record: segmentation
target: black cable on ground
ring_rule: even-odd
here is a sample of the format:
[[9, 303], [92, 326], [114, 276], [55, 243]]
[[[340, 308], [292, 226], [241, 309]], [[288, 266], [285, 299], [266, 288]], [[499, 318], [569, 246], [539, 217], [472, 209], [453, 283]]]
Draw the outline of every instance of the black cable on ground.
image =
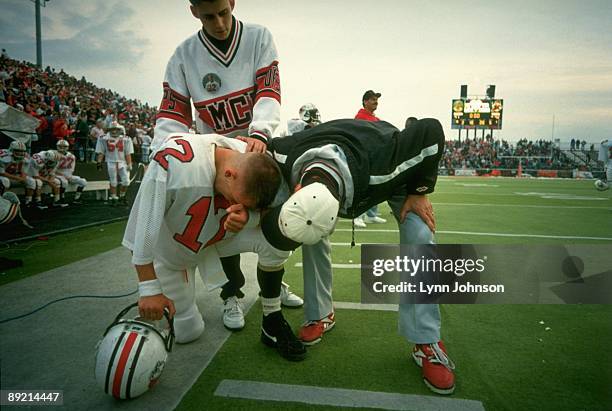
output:
[[134, 290], [134, 291], [127, 294], [111, 296], [107, 296], [101, 295], [102, 296], [90, 295], [77, 295], [65, 297], [51, 301], [36, 309], [30, 312], [14, 317], [6, 319], [0, 320], [0, 324], [2, 324], [19, 319], [26, 317], [35, 313], [55, 303], [71, 299], [82, 298], [90, 298], [109, 299], [126, 297], [137, 293], [138, 289]]

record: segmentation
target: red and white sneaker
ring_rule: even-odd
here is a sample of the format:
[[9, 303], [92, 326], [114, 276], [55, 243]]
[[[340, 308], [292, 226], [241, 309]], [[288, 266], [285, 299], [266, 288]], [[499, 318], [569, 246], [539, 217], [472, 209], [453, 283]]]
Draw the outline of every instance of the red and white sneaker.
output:
[[309, 321], [302, 325], [300, 329], [298, 337], [304, 345], [313, 345], [321, 341], [323, 334], [327, 332], [333, 328], [335, 324], [335, 320], [334, 311], [327, 316], [319, 320]]
[[455, 387], [455, 379], [453, 371], [456, 368], [454, 362], [448, 357], [443, 343], [440, 340], [439, 342], [430, 344], [416, 344], [413, 349], [412, 356], [418, 366], [422, 368], [423, 379], [426, 385], [434, 392], [440, 394], [453, 394]]

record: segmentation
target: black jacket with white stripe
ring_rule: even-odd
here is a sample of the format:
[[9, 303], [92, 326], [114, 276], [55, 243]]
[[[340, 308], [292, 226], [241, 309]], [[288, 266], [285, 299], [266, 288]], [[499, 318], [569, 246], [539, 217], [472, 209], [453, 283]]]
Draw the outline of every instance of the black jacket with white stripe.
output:
[[331, 121], [289, 136], [274, 138], [269, 142], [268, 147], [277, 161], [285, 179], [290, 182], [294, 162], [307, 150], [329, 144], [335, 144], [344, 151], [353, 181], [353, 203], [346, 213], [340, 213], [340, 217], [351, 218], [358, 216], [373, 206], [389, 199], [394, 195], [425, 194], [433, 192], [437, 180], [438, 164], [443, 153], [445, 140], [441, 124], [436, 119], [421, 119], [402, 132], [387, 122], [370, 122], [362, 120], [344, 119]]

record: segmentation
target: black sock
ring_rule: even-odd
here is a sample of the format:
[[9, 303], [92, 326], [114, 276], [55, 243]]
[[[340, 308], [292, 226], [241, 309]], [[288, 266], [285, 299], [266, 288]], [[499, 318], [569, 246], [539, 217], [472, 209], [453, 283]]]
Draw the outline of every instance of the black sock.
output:
[[220, 258], [222, 266], [228, 280], [228, 281], [222, 288], [220, 297], [224, 300], [235, 295], [238, 298], [243, 298], [244, 294], [240, 289], [245, 283], [245, 278], [240, 267], [240, 254], [232, 256]]

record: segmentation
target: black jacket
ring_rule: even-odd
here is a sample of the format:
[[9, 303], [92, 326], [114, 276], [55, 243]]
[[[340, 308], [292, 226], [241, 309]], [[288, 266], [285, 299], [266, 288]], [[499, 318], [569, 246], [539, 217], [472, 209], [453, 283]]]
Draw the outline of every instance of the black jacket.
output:
[[402, 132], [387, 122], [370, 122], [362, 120], [345, 119], [328, 122], [290, 136], [275, 138], [269, 141], [268, 148], [274, 155], [286, 180], [291, 182], [291, 172], [296, 159], [309, 149], [335, 143], [344, 151], [353, 180], [354, 194], [352, 206], [344, 216], [341, 212], [340, 217], [354, 218], [380, 202], [386, 201], [396, 194], [425, 194], [433, 192], [437, 179], [438, 165], [444, 149], [444, 135], [441, 124], [436, 119], [421, 119]]

